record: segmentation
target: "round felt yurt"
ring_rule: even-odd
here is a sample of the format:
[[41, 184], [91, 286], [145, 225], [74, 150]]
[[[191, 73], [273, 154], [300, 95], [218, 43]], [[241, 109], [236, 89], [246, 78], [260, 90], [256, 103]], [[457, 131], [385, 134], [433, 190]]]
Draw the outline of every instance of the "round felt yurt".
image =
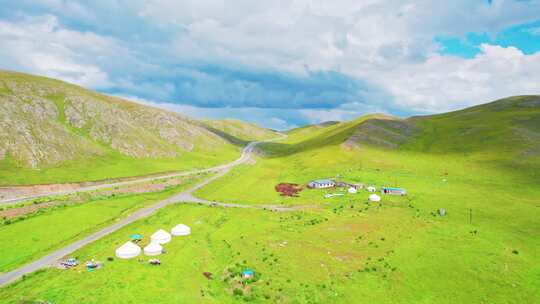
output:
[[353, 194], [357, 193], [357, 189], [354, 187], [349, 187], [348, 189], [348, 193]]
[[125, 243], [120, 247], [116, 249], [115, 253], [118, 258], [124, 259], [128, 259], [133, 258], [137, 256], [141, 253], [141, 248], [137, 245], [129, 241]]
[[151, 235], [151, 242], [154, 242], [160, 244], [164, 244], [170, 242], [171, 238], [171, 236], [169, 233], [162, 229], [160, 229]]
[[369, 197], [369, 200], [373, 202], [379, 202], [381, 201], [381, 197], [379, 195], [375, 194], [371, 194]]
[[177, 225], [171, 229], [171, 234], [174, 236], [183, 236], [191, 234], [191, 230], [190, 227], [184, 224], [179, 224]]
[[159, 255], [163, 252], [163, 248], [160, 244], [155, 242], [151, 242], [150, 244], [144, 247], [144, 254], [148, 256], [152, 256]]
[[370, 186], [366, 188], [368, 192], [375, 192], [376, 190], [377, 189], [373, 186]]

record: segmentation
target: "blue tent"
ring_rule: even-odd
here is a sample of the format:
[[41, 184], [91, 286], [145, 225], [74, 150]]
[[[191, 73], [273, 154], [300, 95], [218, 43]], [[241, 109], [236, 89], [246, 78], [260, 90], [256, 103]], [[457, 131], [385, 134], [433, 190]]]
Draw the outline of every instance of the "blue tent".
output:
[[129, 237], [133, 240], [140, 240], [142, 239], [142, 235], [140, 234], [133, 234]]
[[254, 271], [250, 269], [246, 269], [242, 272], [242, 276], [245, 278], [250, 278], [254, 276]]

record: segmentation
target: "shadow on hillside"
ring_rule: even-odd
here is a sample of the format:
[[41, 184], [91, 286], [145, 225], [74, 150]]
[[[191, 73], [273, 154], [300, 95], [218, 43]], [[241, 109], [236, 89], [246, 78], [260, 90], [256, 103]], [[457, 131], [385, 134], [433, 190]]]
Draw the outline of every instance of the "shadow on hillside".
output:
[[213, 133], [224, 139], [228, 142], [234, 145], [239, 147], [243, 147], [247, 145], [250, 141], [243, 140], [232, 135], [224, 132], [220, 130], [213, 128], [209, 126], [203, 125], [204, 128]]
[[288, 156], [298, 153], [318, 149], [323, 147], [341, 144], [349, 138], [353, 134], [357, 127], [357, 125], [351, 125], [344, 128], [332, 130], [325, 134], [302, 141], [294, 144], [269, 142], [261, 144], [259, 148], [267, 158], [274, 158]]

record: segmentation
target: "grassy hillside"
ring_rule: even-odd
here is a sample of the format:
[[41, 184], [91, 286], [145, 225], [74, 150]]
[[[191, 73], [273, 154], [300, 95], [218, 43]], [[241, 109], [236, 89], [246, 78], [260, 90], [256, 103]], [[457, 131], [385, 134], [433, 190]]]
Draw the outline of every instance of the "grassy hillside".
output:
[[100, 94], [56, 80], [19, 73], [0, 71], [0, 185], [10, 185], [91, 180], [147, 174], [159, 172], [211, 166], [231, 160], [238, 156], [239, 149], [224, 138], [210, 131], [201, 123], [177, 114]]
[[202, 122], [207, 126], [209, 130], [226, 138], [229, 138], [233, 143], [244, 144], [251, 141], [255, 141], [266, 140], [278, 137], [280, 133], [276, 131], [263, 128], [253, 124], [233, 119], [225, 119], [221, 120], [209, 120]]
[[[41, 257], [55, 250], [82, 238], [102, 228], [107, 226], [139, 209], [149, 206], [161, 200], [171, 196], [208, 177], [208, 175], [195, 175], [179, 179], [179, 183], [154, 192], [140, 193], [104, 194], [108, 190], [102, 192], [86, 193], [79, 196], [75, 195], [62, 197], [52, 201], [62, 201], [57, 207], [43, 210], [35, 214], [22, 215], [18, 220], [8, 224], [4, 221], [0, 226], [0, 242], [10, 242], [11, 246], [4, 248], [2, 254], [2, 259], [0, 263], [0, 273], [9, 271]], [[141, 189], [149, 185], [139, 184], [137, 188]]]
[[449, 113], [436, 115], [410, 118], [409, 122], [421, 128], [422, 133], [405, 144], [404, 148], [410, 150], [441, 154], [460, 154], [466, 156], [476, 153], [493, 156], [507, 157], [518, 162], [536, 162], [540, 157], [540, 96], [518, 96], [500, 100], [487, 104]]
[[[537, 152], [539, 105], [537, 96], [512, 98], [447, 114], [401, 119], [380, 115], [365, 116], [353, 121], [305, 127], [289, 131], [286, 140], [262, 145], [264, 152], [251, 163], [235, 167], [228, 174], [196, 192], [196, 196], [215, 201], [261, 206], [260, 210], [179, 205], [167, 207], [148, 219], [139, 221], [75, 253], [83, 262], [94, 258], [106, 262], [105, 268], [89, 273], [81, 267], [67, 271], [46, 269], [0, 290], [0, 302], [13, 303], [36, 301], [101, 303], [175, 302], [236, 303], [241, 302], [306, 303], [536, 303], [540, 297], [539, 236], [540, 158]], [[150, 234], [159, 228], [167, 229], [181, 222], [190, 225], [193, 233], [188, 237], [176, 238], [165, 246], [167, 253], [159, 257], [163, 264], [157, 268], [147, 265], [148, 258], [106, 261], [132, 233], [143, 233], [145, 245]], [[296, 197], [281, 197], [273, 190], [276, 184], [282, 182], [304, 183], [322, 176], [379, 186], [400, 186], [409, 190], [406, 197], [383, 196], [380, 204], [367, 202], [369, 193], [363, 190], [356, 194], [347, 194], [344, 189], [304, 190]], [[303, 207], [302, 211], [274, 212], [261, 208], [269, 204]], [[251, 268], [259, 275], [255, 281], [243, 281], [238, 273], [245, 268]], [[339, 193], [344, 195], [326, 199], [325, 193]], [[437, 215], [440, 207], [446, 209], [446, 216]], [[213, 280], [206, 279], [204, 272], [212, 272]]]
[[[286, 141], [264, 144], [265, 155], [252, 164], [237, 167], [223, 178], [200, 190], [197, 195], [211, 200], [247, 204], [270, 204], [318, 206], [339, 213], [362, 208], [369, 193], [347, 194], [342, 190], [303, 190], [298, 197], [286, 198], [279, 196], [273, 188], [279, 182], [290, 182], [304, 184], [315, 178], [330, 177], [380, 186], [405, 186], [409, 194], [406, 198], [384, 196], [376, 215], [362, 213], [355, 223], [383, 228], [378, 233], [386, 238], [398, 238], [400, 242], [387, 248], [373, 249], [378, 255], [392, 249], [397, 273], [381, 279], [366, 277], [354, 287], [343, 283], [343, 293], [366, 296], [376, 303], [432, 303], [480, 302], [505, 303], [536, 301], [539, 297], [539, 240], [536, 236], [540, 234], [538, 199], [540, 195], [540, 156], [538, 148], [540, 105], [536, 96], [510, 98], [484, 105], [446, 114], [400, 119], [377, 116], [370, 116], [325, 127], [313, 126], [291, 131]], [[351, 247], [340, 251], [345, 256], [360, 254], [359, 260], [370, 263], [365, 254], [370, 246], [357, 249]], [[346, 195], [327, 199], [323, 194], [337, 192]], [[413, 210], [414, 218], [398, 213], [405, 209]], [[437, 216], [438, 208], [445, 208], [448, 214], [444, 217]], [[365, 237], [365, 231], [359, 228], [358, 233]], [[387, 297], [388, 293], [394, 294], [391, 301]]]

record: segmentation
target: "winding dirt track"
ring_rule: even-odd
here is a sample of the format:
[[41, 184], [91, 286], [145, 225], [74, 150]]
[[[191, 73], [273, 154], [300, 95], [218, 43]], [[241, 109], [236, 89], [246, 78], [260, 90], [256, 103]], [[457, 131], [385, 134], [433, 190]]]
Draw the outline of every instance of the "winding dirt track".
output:
[[148, 182], [156, 180], [177, 177], [186, 176], [203, 173], [214, 172], [220, 172], [224, 170], [227, 170], [237, 165], [246, 161], [252, 151], [254, 146], [261, 142], [253, 142], [246, 146], [243, 150], [240, 158], [230, 163], [206, 169], [194, 170], [155, 176], [137, 178], [126, 181], [114, 182], [88, 186], [79, 187], [75, 189], [51, 191], [33, 195], [24, 195], [12, 198], [4, 199], [0, 200], [0, 205], [9, 205], [44, 197], [60, 195], [66, 195], [81, 192], [91, 191], [100, 189], [109, 188], [120, 186], [124, 186], [144, 182]]
[[[175, 176], [190, 175], [205, 172], [216, 172], [218, 173], [194, 186], [180, 193], [159, 202], [149, 207], [141, 209], [111, 225], [69, 245], [55, 251], [39, 259], [14, 270], [0, 275], [0, 286], [3, 286], [20, 278], [24, 275], [55, 264], [61, 258], [87, 245], [108, 235], [129, 224], [153, 214], [158, 210], [166, 206], [176, 203], [182, 203], [201, 204], [213, 206], [218, 206], [230, 208], [243, 208], [264, 209], [276, 211], [291, 211], [303, 208], [301, 207], [285, 207], [269, 205], [246, 205], [212, 202], [196, 198], [192, 194], [193, 192], [225, 174], [232, 168], [249, 160], [255, 146], [262, 142], [252, 142], [246, 146], [243, 150], [240, 158], [230, 163], [207, 169], [191, 171], [173, 175], [171, 177]], [[87, 191], [101, 188], [112, 187], [129, 183], [157, 179], [154, 177], [133, 181], [103, 185], [70, 191], [70, 193], [82, 191]], [[67, 194], [65, 193], [52, 193], [50, 195]]]

